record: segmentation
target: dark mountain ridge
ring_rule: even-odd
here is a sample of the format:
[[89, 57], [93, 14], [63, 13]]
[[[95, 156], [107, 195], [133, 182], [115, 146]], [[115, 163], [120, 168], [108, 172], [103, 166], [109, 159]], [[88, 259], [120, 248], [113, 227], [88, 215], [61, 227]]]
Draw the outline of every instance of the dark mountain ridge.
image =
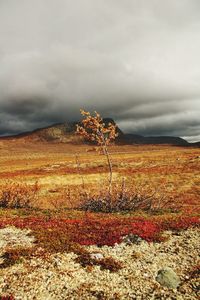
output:
[[[76, 134], [76, 125], [80, 122], [67, 122], [63, 123], [57, 123], [43, 128], [39, 128], [29, 132], [24, 132], [16, 135], [0, 137], [0, 139], [23, 139], [33, 141], [60, 142], [63, 143], [71, 143], [76, 144], [85, 143], [84, 138]], [[179, 137], [165, 136], [154, 136], [146, 137], [141, 135], [133, 134], [127, 134], [123, 133], [121, 129], [117, 126], [118, 137], [116, 139], [115, 143], [118, 144], [130, 145], [135, 144], [141, 145], [150, 144], [166, 144], [178, 146], [193, 146], [200, 147], [200, 142], [194, 143], [190, 143], [183, 139]], [[115, 124], [114, 120], [110, 118], [105, 118], [104, 121], [105, 124], [111, 123]]]

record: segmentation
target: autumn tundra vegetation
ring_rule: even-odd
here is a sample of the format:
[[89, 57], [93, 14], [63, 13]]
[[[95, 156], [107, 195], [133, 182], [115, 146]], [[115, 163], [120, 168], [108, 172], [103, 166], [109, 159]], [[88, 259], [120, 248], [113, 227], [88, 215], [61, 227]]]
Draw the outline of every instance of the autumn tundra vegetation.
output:
[[109, 269], [112, 273], [124, 267], [121, 263], [111, 258], [101, 260], [91, 259], [87, 251], [83, 246], [96, 245], [100, 247], [104, 245], [113, 246], [117, 243], [121, 243], [124, 237], [130, 234], [137, 236], [149, 242], [162, 242], [167, 238], [162, 234], [166, 230], [178, 231], [193, 227], [199, 226], [199, 187], [200, 179], [199, 170], [200, 165], [198, 148], [192, 148], [176, 147], [168, 145], [143, 145], [117, 145], [115, 141], [118, 134], [117, 125], [111, 122], [106, 123], [99, 113], [94, 111], [94, 115], [81, 109], [83, 120], [77, 124], [76, 135], [81, 136], [85, 142], [80, 144], [60, 143], [55, 143], [40, 141], [34, 142], [30, 140], [14, 139], [2, 140], [0, 150], [1, 154], [0, 163], [0, 229], [10, 225], [20, 228], [26, 228], [31, 229], [36, 240], [34, 247], [28, 250], [21, 247], [14, 249], [7, 249], [4, 255], [4, 263], [0, 265], [0, 268], [5, 268], [19, 261], [21, 257], [39, 256], [44, 258], [52, 253], [73, 251], [78, 255], [77, 262], [84, 266], [97, 264], [103, 269]]
[[116, 145], [115, 140], [118, 135], [118, 129], [115, 123], [111, 122], [106, 123], [99, 113], [92, 114], [81, 109], [82, 121], [77, 124], [75, 134], [82, 137], [85, 142], [81, 144], [57, 144], [41, 142], [34, 143], [30, 140], [26, 141], [15, 139], [1, 142], [4, 147], [0, 148], [2, 155], [0, 185], [0, 208], [5, 209], [50, 209], [60, 213], [64, 211], [75, 210], [79, 214], [83, 211], [92, 212], [132, 214], [136, 213], [148, 215], [152, 214], [177, 213], [177, 215], [186, 210], [190, 214], [197, 213], [199, 208], [199, 148], [172, 147], [168, 145], [160, 146]]

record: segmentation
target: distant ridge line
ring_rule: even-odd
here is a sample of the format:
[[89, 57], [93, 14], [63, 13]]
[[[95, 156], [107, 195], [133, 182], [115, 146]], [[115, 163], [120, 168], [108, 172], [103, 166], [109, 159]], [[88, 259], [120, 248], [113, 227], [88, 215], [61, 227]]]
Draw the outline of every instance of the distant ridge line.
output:
[[[4, 136], [0, 137], [0, 140], [26, 139], [36, 141], [56, 142], [67, 143], [73, 143], [78, 144], [87, 142], [83, 138], [75, 134], [76, 130], [76, 124], [80, 124], [80, 120], [79, 122], [71, 122], [57, 123], [40, 128], [35, 129], [32, 131], [23, 132], [15, 135]], [[144, 136], [136, 134], [127, 134], [123, 133], [121, 129], [117, 125], [118, 136], [116, 139], [115, 143], [122, 145], [149, 145], [147, 144], [157, 145], [168, 144], [177, 146], [196, 147], [200, 147], [200, 142], [189, 143], [184, 139], [180, 137], [168, 136]], [[111, 123], [116, 124], [114, 120], [110, 118], [106, 118], [102, 120], [106, 123], [113, 122]]]

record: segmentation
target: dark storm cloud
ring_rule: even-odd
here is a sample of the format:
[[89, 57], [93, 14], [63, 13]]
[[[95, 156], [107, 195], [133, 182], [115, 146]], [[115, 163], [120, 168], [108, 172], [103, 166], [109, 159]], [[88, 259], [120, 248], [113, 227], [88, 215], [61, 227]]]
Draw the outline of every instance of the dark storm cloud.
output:
[[5, 135], [29, 130], [56, 122], [79, 119], [79, 108], [84, 108], [90, 110], [97, 110], [106, 117], [114, 117], [124, 131], [148, 135], [167, 135], [184, 136], [189, 140], [198, 140], [200, 133], [200, 55], [200, 0], [122, 0], [83, 0], [0, 0], [0, 134]]

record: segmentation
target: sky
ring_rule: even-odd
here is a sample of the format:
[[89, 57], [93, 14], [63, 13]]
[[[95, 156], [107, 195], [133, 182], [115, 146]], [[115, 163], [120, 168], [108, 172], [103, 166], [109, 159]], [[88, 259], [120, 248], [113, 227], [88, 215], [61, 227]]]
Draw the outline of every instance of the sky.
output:
[[91, 111], [97, 110], [103, 117], [112, 117], [124, 132], [141, 134], [147, 136], [167, 135], [184, 137], [189, 141], [200, 141], [200, 0], [61, 0], [0, 0], [0, 135], [8, 135], [30, 130], [59, 122], [80, 120], [80, 108]]

